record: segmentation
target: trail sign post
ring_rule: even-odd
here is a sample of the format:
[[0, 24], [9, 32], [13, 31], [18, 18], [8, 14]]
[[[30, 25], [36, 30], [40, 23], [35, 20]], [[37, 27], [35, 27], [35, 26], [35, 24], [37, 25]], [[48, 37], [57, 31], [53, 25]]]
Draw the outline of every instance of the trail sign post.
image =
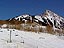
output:
[[10, 29], [10, 44], [12, 42], [11, 37], [11, 33], [12, 31]]

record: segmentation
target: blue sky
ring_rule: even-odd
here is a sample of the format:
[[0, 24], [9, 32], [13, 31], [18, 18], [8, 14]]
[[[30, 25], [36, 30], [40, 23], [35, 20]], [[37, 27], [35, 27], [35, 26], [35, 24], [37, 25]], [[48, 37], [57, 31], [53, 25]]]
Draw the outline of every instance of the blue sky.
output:
[[18, 15], [25, 14], [23, 13], [28, 13], [32, 15], [41, 14], [42, 13], [47, 9], [48, 9], [62, 16], [64, 16], [64, 0], [0, 0], [0, 19], [4, 19], [3, 20], [14, 17]]

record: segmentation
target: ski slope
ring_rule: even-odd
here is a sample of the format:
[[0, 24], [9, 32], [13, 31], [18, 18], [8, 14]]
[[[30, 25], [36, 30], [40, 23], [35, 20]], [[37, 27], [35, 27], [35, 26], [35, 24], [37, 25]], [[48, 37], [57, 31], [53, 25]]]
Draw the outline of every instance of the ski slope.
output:
[[[37, 33], [24, 31], [21, 31], [13, 29], [0, 29], [0, 48], [64, 48], [64, 40], [61, 39], [54, 35], [53, 35], [46, 33], [38, 33], [40, 34]], [[11, 40], [12, 42], [10, 44], [10, 30], [11, 32]]]

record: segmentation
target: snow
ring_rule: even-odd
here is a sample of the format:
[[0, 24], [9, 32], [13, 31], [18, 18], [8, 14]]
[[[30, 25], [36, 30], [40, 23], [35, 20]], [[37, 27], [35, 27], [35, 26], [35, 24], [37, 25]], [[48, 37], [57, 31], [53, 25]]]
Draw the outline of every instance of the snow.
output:
[[[9, 32], [8, 29], [0, 29], [0, 48], [64, 48], [64, 40], [60, 38], [57, 37], [57, 36], [46, 33], [38, 33], [40, 34], [33, 32], [21, 31], [13, 29], [9, 29]], [[10, 35], [10, 31], [12, 31], [11, 35], [12, 43], [9, 43], [10, 39], [9, 40]]]
[[27, 15], [23, 15], [24, 19], [25, 18], [30, 15], [25, 14]]
[[42, 19], [42, 17], [38, 15], [37, 15], [34, 17], [40, 21], [44, 22]]
[[0, 27], [4, 28], [2, 27], [7, 27], [7, 24], [4, 24]]
[[37, 22], [38, 22], [38, 20], [34, 20]]
[[45, 18], [44, 16], [43, 18], [47, 20], [46, 16]]
[[21, 15], [17, 17], [15, 17], [16, 21], [18, 18], [20, 22], [21, 19], [19, 18], [25, 18], [29, 16], [30, 15], [25, 14], [27, 15]]
[[[61, 16], [59, 16], [59, 15], [49, 10], [46, 10], [46, 12], [45, 13], [48, 14], [46, 16], [53, 23], [53, 29], [55, 29], [56, 27], [61, 29], [61, 26], [62, 24], [60, 23], [60, 20], [61, 22], [64, 22], [64, 21], [62, 21], [64, 18], [61, 17]], [[56, 21], [56, 24], [54, 24], [54, 20]], [[55, 27], [55, 26], [57, 26]]]
[[22, 18], [22, 16], [19, 16], [14, 18], [17, 20], [18, 18], [20, 22], [20, 18]]
[[46, 29], [46, 26], [39, 26], [41, 27]]

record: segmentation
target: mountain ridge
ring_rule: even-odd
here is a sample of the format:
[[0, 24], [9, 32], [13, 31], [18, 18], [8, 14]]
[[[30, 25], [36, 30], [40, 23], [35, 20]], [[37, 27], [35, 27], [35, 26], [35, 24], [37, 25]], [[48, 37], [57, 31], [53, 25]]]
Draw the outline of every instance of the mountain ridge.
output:
[[59, 29], [59, 30], [64, 28], [64, 18], [53, 12], [49, 10], [47, 10], [42, 14], [33, 16], [29, 14], [25, 14], [14, 17], [6, 20], [0, 20], [0, 23], [1, 25], [6, 24], [13, 25], [26, 24], [28, 23], [32, 25], [33, 23], [34, 25], [34, 22], [42, 26], [46, 26], [47, 27], [48, 26], [53, 28], [53, 30]]

